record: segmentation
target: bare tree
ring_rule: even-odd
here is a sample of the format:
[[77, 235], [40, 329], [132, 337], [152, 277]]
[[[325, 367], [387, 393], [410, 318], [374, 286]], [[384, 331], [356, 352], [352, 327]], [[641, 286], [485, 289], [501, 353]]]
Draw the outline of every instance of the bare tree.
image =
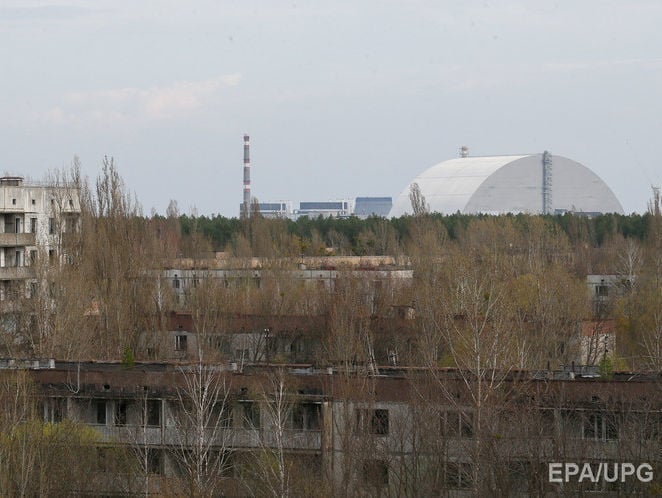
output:
[[226, 374], [221, 371], [219, 366], [206, 364], [199, 360], [188, 367], [180, 367], [184, 385], [177, 391], [178, 403], [175, 410], [175, 420], [179, 445], [176, 451], [176, 456], [185, 478], [182, 492], [193, 497], [210, 497], [218, 495], [224, 479], [227, 474], [230, 450], [230, 431], [226, 430], [229, 426], [232, 414], [230, 403], [230, 387], [227, 381]]
[[429, 213], [429, 206], [424, 196], [421, 191], [419, 184], [415, 182], [410, 185], [410, 191], [409, 196], [414, 216], [420, 216]]

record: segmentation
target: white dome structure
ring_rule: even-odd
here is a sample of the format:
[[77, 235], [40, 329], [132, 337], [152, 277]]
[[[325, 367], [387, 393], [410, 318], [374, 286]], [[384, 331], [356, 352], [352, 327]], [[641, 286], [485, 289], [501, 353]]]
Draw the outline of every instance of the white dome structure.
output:
[[623, 208], [609, 187], [593, 172], [581, 164], [570, 159], [545, 153], [543, 154], [478, 157], [462, 157], [445, 161], [427, 169], [411, 181], [394, 201], [389, 217], [398, 217], [413, 212], [410, 199], [411, 185], [417, 184], [431, 212], [473, 214], [482, 213], [489, 214], [526, 213], [530, 214], [574, 212], [593, 213], [623, 213]]

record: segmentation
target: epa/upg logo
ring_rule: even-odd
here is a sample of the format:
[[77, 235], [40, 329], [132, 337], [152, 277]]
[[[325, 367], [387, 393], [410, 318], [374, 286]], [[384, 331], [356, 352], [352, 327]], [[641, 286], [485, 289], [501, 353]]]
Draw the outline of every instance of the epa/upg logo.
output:
[[604, 462], [591, 464], [587, 462], [582, 464], [574, 463], [549, 463], [549, 483], [590, 482], [594, 483], [603, 482], [611, 483], [618, 482], [624, 483], [629, 479], [636, 479], [640, 482], [650, 482], [653, 478], [653, 469], [651, 465], [647, 463], [642, 463], [638, 465], [631, 463], [624, 462], [620, 463], [608, 463]]

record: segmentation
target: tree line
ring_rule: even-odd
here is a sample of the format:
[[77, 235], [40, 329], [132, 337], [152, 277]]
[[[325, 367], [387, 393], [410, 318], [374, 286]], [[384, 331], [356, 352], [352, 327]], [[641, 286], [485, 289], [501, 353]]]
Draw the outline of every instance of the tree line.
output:
[[[357, 217], [337, 218], [320, 216], [316, 218], [302, 217], [297, 219], [265, 220], [266, 224], [275, 226], [300, 242], [299, 246], [303, 254], [310, 255], [320, 248], [319, 242], [339, 253], [357, 255], [385, 253], [389, 246], [376, 242], [385, 232], [401, 245], [410, 235], [413, 216], [405, 216], [389, 219], [374, 216], [363, 220]], [[644, 241], [648, 238], [652, 216], [649, 212], [642, 214], [634, 213], [627, 215], [613, 213], [590, 217], [577, 214], [540, 215], [540, 217], [559, 227], [572, 243], [587, 243], [595, 247], [602, 246], [616, 236]], [[203, 215], [197, 216], [177, 213], [181, 232], [186, 237], [200, 232], [209, 243], [211, 250], [224, 251], [243, 233], [245, 224], [241, 219], [216, 215], [207, 216]], [[428, 213], [424, 215], [443, 226], [451, 240], [457, 240], [472, 222], [492, 217], [508, 219], [525, 231], [531, 216], [524, 214], [508, 214], [500, 216], [477, 214], [473, 215]], [[152, 219], [163, 222], [167, 217], [156, 215]]]

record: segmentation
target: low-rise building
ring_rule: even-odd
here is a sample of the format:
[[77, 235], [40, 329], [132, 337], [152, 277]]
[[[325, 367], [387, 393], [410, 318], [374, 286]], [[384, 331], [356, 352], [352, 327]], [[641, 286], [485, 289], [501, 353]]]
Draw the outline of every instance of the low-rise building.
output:
[[[259, 470], [267, 455], [271, 465], [279, 466], [278, 454], [287, 456], [288, 487], [305, 486], [305, 481], [321, 483], [316, 494], [386, 496], [550, 496], [599, 492], [604, 496], [652, 493], [661, 480], [662, 464], [659, 460], [662, 402], [659, 397], [660, 376], [655, 374], [615, 373], [607, 380], [593, 374], [545, 371], [474, 372], [446, 369], [380, 367], [378, 376], [364, 369], [314, 369], [307, 365], [247, 366], [241, 371], [231, 364], [142, 363], [129, 365], [86, 362], [33, 362], [26, 364], [0, 362], [7, 372], [26, 367], [39, 388], [44, 421], [56, 424], [68, 418], [93, 428], [99, 447], [120, 446], [150, 457], [144, 472], [152, 492], [157, 494], [186, 475], [183, 470], [198, 441], [226, 462], [218, 476], [220, 493], [250, 495], [262, 481], [253, 479], [247, 469]], [[644, 483], [634, 478], [613, 483], [603, 479], [550, 482], [549, 464], [557, 462], [651, 465], [652, 478]], [[297, 467], [305, 477], [304, 482], [294, 480]], [[198, 409], [210, 416], [192, 416]]]

